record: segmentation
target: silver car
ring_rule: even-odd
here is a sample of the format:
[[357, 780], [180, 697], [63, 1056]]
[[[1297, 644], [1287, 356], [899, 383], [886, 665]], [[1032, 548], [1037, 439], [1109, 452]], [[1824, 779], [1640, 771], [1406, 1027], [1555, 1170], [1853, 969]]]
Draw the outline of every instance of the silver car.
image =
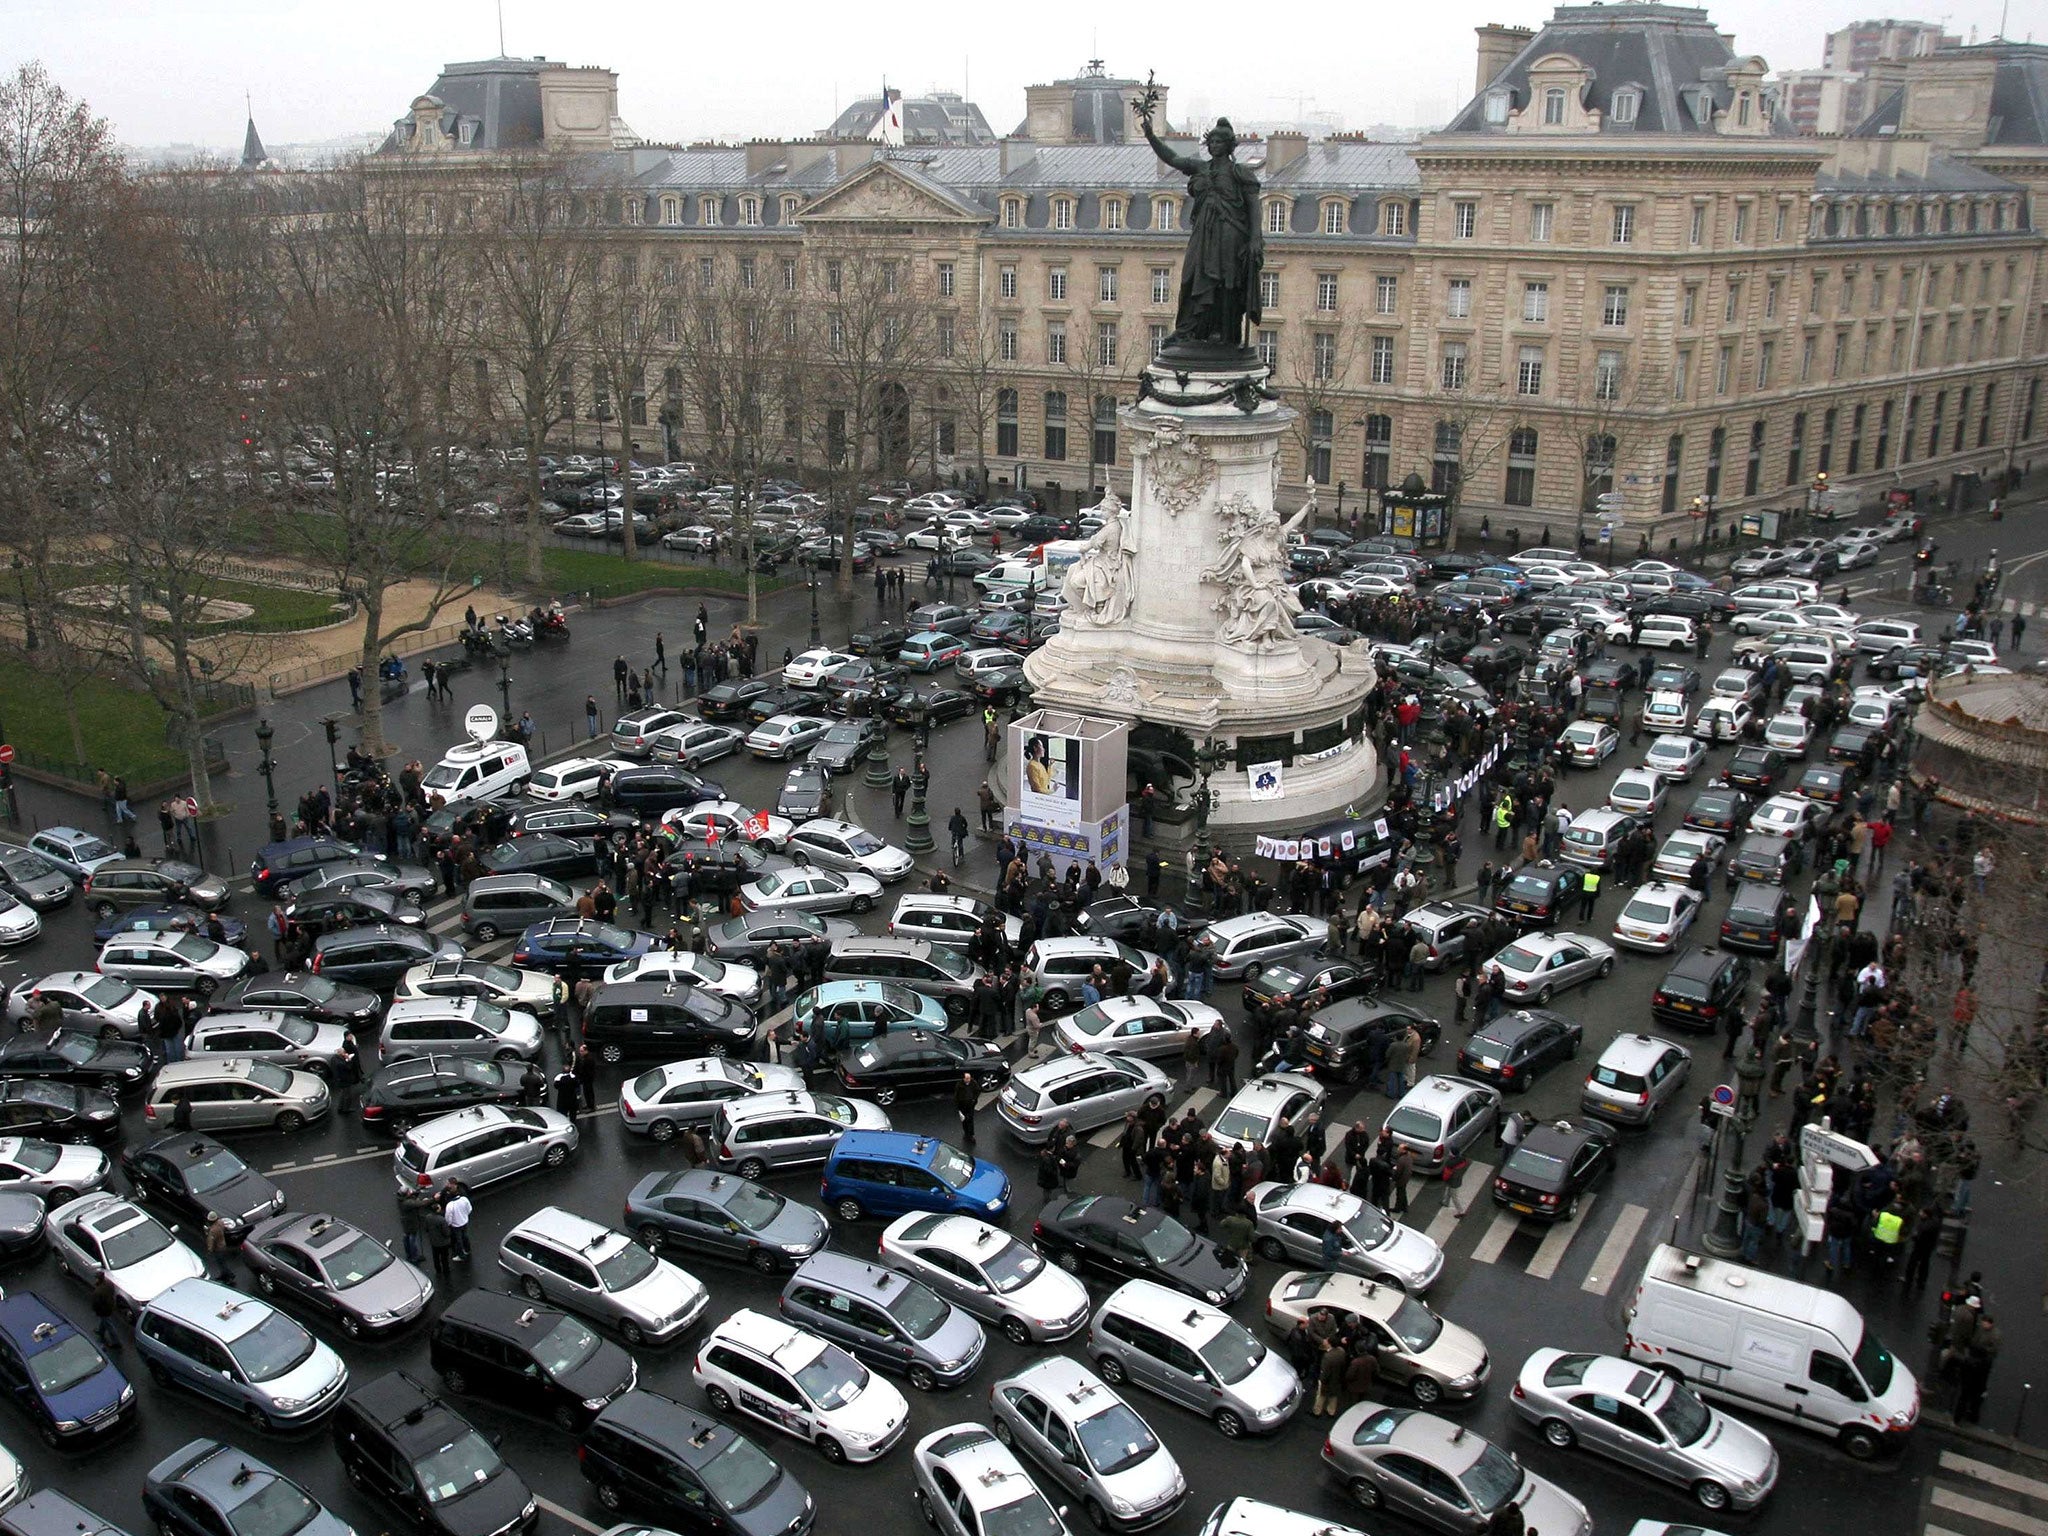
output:
[[383, 1242], [341, 1218], [317, 1213], [285, 1213], [258, 1223], [248, 1231], [240, 1253], [252, 1272], [256, 1290], [267, 1299], [286, 1298], [332, 1321], [350, 1339], [372, 1338], [402, 1328], [423, 1314], [433, 1294], [433, 1283], [423, 1269], [393, 1254]]
[[173, 1062], [159, 1069], [149, 1089], [142, 1113], [153, 1131], [169, 1126], [181, 1101], [189, 1106], [192, 1130], [229, 1130], [271, 1127], [288, 1134], [326, 1117], [332, 1109], [332, 1095], [324, 1080], [316, 1074], [243, 1058], [214, 1057]]
[[1609, 942], [1576, 931], [1528, 932], [1495, 954], [1481, 970], [1489, 979], [1496, 971], [1502, 975], [1505, 995], [1516, 1002], [1528, 1001], [1539, 1007], [1547, 1006], [1555, 993], [1611, 973], [1617, 953]]
[[315, 1073], [331, 1081], [336, 1075], [346, 1030], [338, 1024], [319, 1023], [274, 1011], [217, 1013], [204, 1016], [187, 1036], [186, 1049], [191, 1056], [237, 1057], [268, 1062], [281, 1067]]
[[1095, 1051], [1124, 1056], [1167, 1057], [1179, 1062], [1189, 1037], [1203, 1037], [1224, 1020], [1221, 1011], [1202, 1002], [1166, 1001], [1143, 997], [1106, 998], [1060, 1020], [1056, 1032], [1062, 1049], [1073, 1051]]
[[536, 1016], [472, 997], [394, 1001], [387, 1009], [378, 1042], [380, 1057], [386, 1063], [426, 1054], [478, 1056], [504, 1062], [534, 1059], [540, 1054], [543, 1030]]
[[921, 1391], [933, 1391], [968, 1379], [986, 1351], [986, 1337], [977, 1320], [910, 1275], [841, 1252], [813, 1253], [785, 1284], [778, 1304], [784, 1318], [833, 1341], [870, 1364], [906, 1375], [911, 1385]]
[[1113, 1387], [1130, 1381], [1208, 1417], [1226, 1437], [1276, 1431], [1299, 1406], [1303, 1386], [1293, 1366], [1220, 1309], [1149, 1281], [1133, 1280], [1115, 1290], [1096, 1312], [1088, 1334], [1087, 1351], [1103, 1380]]
[[299, 1323], [266, 1303], [207, 1279], [188, 1279], [168, 1289], [144, 1307], [134, 1330], [136, 1349], [154, 1376], [247, 1417], [260, 1430], [292, 1429], [317, 1420], [338, 1404], [347, 1384], [348, 1370], [334, 1350], [311, 1336]]
[[470, 1188], [496, 1182], [536, 1168], [557, 1169], [577, 1150], [580, 1138], [576, 1122], [549, 1108], [476, 1105], [431, 1118], [404, 1133], [394, 1153], [394, 1179], [401, 1192], [417, 1188], [423, 1175], [431, 1186], [439, 1186], [452, 1176]]
[[1491, 1370], [1488, 1352], [1478, 1335], [1442, 1317], [1423, 1302], [1397, 1288], [1352, 1274], [1297, 1270], [1282, 1275], [1269, 1292], [1265, 1310], [1270, 1330], [1282, 1338], [1319, 1311], [1332, 1315], [1343, 1331], [1355, 1332], [1371, 1342], [1377, 1364], [1377, 1378], [1391, 1386], [1404, 1386], [1420, 1405], [1471, 1398], [1482, 1388]]
[[915, 865], [908, 851], [886, 842], [867, 829], [842, 819], [818, 819], [805, 822], [790, 835], [785, 849], [798, 864], [807, 862], [838, 870], [864, 872], [887, 884], [908, 877]]
[[186, 931], [147, 931], [122, 934], [108, 940], [97, 957], [96, 968], [102, 973], [157, 992], [192, 992], [204, 998], [244, 973], [251, 959], [249, 953]]
[[52, 1209], [104, 1186], [112, 1168], [108, 1154], [94, 1147], [58, 1143], [34, 1138], [12, 1136], [0, 1138], [0, 1192], [34, 1193]]
[[751, 1008], [757, 1008], [761, 1000], [760, 973], [752, 966], [725, 961], [686, 950], [660, 949], [613, 965], [604, 972], [601, 980], [607, 984], [641, 981], [679, 984], [698, 987]]
[[1543, 1536], [1591, 1536], [1592, 1523], [1584, 1505], [1556, 1485], [1523, 1469], [1516, 1457], [1467, 1427], [1419, 1410], [1363, 1401], [1344, 1411], [1328, 1431], [1320, 1454], [1354, 1498], [1366, 1510], [1395, 1512], [1452, 1536], [1477, 1536], [1493, 1527], [1501, 1509], [1513, 1503], [1521, 1514], [1520, 1527]]
[[1089, 1299], [1085, 1285], [1006, 1232], [970, 1216], [916, 1213], [897, 1218], [882, 1234], [879, 1250], [884, 1260], [971, 1313], [997, 1324], [1012, 1342], [1021, 1345], [1062, 1340], [1078, 1333], [1088, 1319]]
[[693, 1326], [708, 1303], [708, 1289], [695, 1277], [619, 1232], [559, 1207], [548, 1206], [535, 1211], [504, 1237], [499, 1250], [499, 1267], [515, 1277], [529, 1299], [549, 1301], [614, 1327], [629, 1346], [664, 1342]]
[[622, 1123], [628, 1132], [667, 1142], [688, 1125], [709, 1126], [719, 1104], [759, 1093], [803, 1091], [806, 1086], [804, 1074], [794, 1067], [740, 1061], [726, 1056], [704, 1056], [669, 1063], [643, 1072], [621, 1085], [619, 1104]]
[[1230, 1145], [1268, 1145], [1283, 1120], [1298, 1127], [1326, 1102], [1326, 1090], [1316, 1078], [1301, 1073], [1269, 1072], [1244, 1084], [1217, 1118], [1210, 1131], [1217, 1144], [1227, 1150]]
[[989, 1395], [996, 1437], [1033, 1460], [1049, 1479], [1080, 1500], [1092, 1524], [1101, 1531], [1137, 1531], [1171, 1518], [1185, 1500], [1188, 1484], [1175, 1459], [1141, 1417], [1119, 1395], [1079, 1362], [1055, 1355], [995, 1384]]
[[1058, 1055], [1014, 1073], [999, 1095], [997, 1107], [1000, 1120], [1018, 1140], [1037, 1146], [1052, 1138], [1063, 1122], [1074, 1133], [1121, 1120], [1126, 1111], [1165, 1106], [1173, 1082], [1157, 1065], [1140, 1059], [1087, 1052], [1076, 1055]]
[[1603, 1051], [1589, 1073], [1582, 1091], [1581, 1113], [1633, 1127], [1648, 1125], [1662, 1106], [1676, 1097], [1689, 1075], [1691, 1052], [1686, 1047], [1638, 1031], [1618, 1035]]
[[1330, 924], [1323, 918], [1257, 912], [1223, 919], [1207, 928], [1192, 941], [1196, 951], [1209, 959], [1216, 979], [1240, 978], [1266, 962], [1321, 951], [1330, 939]]
[[1268, 1181], [1246, 1193], [1254, 1217], [1256, 1251], [1274, 1262], [1308, 1262], [1322, 1269], [1323, 1234], [1334, 1226], [1338, 1237], [1337, 1270], [1391, 1283], [1412, 1294], [1423, 1294], [1441, 1274], [1446, 1259], [1440, 1247], [1426, 1235], [1396, 1221], [1391, 1215], [1347, 1192], [1312, 1183], [1297, 1184]]
[[779, 1093], [753, 1094], [714, 1105], [709, 1136], [713, 1165], [752, 1181], [775, 1169], [823, 1164], [841, 1136], [848, 1130], [891, 1130], [889, 1115], [868, 1101], [793, 1090]]
[[142, 1009], [146, 1006], [153, 1008], [157, 997], [119, 978], [88, 971], [62, 971], [18, 982], [7, 993], [6, 1014], [9, 1023], [21, 1028], [42, 998], [48, 997], [60, 1006], [63, 1024], [97, 1030], [110, 1025], [126, 1039], [140, 1038]]
[[1510, 1405], [1554, 1447], [1564, 1450], [1577, 1445], [1689, 1490], [1698, 1504], [1709, 1511], [1754, 1511], [1775, 1485], [1779, 1469], [1778, 1454], [1765, 1434], [1707, 1404], [1682, 1381], [1627, 1359], [1543, 1348], [1531, 1353], [1518, 1378]]
[[131, 1317], [148, 1301], [178, 1282], [207, 1274], [202, 1257], [151, 1215], [130, 1202], [105, 1191], [85, 1195], [51, 1211], [47, 1224], [48, 1241], [61, 1267], [91, 1288], [103, 1273], [114, 1288], [123, 1312]]
[[745, 911], [783, 914], [791, 912], [839, 913], [846, 910], [861, 914], [871, 909], [882, 893], [881, 882], [872, 875], [858, 871], [843, 872], [801, 866], [785, 871], [770, 871], [741, 887], [739, 897]]
[[1382, 1129], [1411, 1149], [1417, 1171], [1433, 1172], [1453, 1160], [1469, 1156], [1476, 1143], [1492, 1129], [1499, 1117], [1502, 1094], [1497, 1088], [1473, 1079], [1434, 1073], [1415, 1084], [1389, 1114]]

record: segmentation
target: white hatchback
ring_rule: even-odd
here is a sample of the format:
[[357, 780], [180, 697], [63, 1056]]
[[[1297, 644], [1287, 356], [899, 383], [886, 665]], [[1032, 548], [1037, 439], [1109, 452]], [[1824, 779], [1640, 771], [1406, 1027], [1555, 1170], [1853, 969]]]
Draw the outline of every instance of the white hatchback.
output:
[[1663, 953], [1676, 948], [1697, 917], [1703, 902], [1701, 893], [1686, 885], [1659, 881], [1638, 888], [1623, 907], [1613, 928], [1613, 940], [1632, 949]]
[[1704, 760], [1705, 748], [1697, 739], [1675, 735], [1663, 735], [1651, 744], [1645, 755], [1644, 767], [1668, 779], [1680, 782], [1688, 782]]
[[1779, 751], [1804, 756], [1811, 740], [1813, 728], [1811, 723], [1802, 713], [1787, 711], [1773, 716], [1765, 725], [1763, 736], [1764, 744]]
[[575, 757], [533, 770], [528, 785], [528, 793], [535, 799], [553, 802], [594, 799], [598, 797], [614, 765], [595, 758]]
[[707, 1334], [696, 1354], [691, 1374], [717, 1412], [730, 1418], [737, 1410], [815, 1446], [834, 1463], [867, 1462], [879, 1458], [901, 1438], [908, 1421], [908, 1404], [901, 1392], [833, 1343], [777, 1318], [747, 1308], [732, 1313]]

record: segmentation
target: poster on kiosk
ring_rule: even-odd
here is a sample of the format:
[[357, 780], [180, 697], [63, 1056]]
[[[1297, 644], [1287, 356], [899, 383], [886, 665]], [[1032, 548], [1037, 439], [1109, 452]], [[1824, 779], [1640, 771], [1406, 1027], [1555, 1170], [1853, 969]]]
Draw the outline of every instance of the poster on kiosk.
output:
[[1126, 863], [1128, 852], [1128, 723], [1051, 710], [1037, 710], [1009, 725], [1009, 799], [1004, 828], [1021, 845], [1027, 864], [1035, 870], [1041, 854], [1050, 855], [1056, 872], [1063, 877], [1069, 865], [1097, 866], [1104, 875]]

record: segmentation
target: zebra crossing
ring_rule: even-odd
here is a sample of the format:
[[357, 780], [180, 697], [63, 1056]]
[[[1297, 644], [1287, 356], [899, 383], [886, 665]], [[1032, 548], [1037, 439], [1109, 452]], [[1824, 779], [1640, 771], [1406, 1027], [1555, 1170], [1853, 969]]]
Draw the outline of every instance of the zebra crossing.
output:
[[1962, 1451], [1942, 1449], [1933, 1476], [1927, 1479], [1927, 1497], [1922, 1507], [1921, 1536], [2044, 1536], [2048, 1536], [2048, 1480], [2023, 1474]]

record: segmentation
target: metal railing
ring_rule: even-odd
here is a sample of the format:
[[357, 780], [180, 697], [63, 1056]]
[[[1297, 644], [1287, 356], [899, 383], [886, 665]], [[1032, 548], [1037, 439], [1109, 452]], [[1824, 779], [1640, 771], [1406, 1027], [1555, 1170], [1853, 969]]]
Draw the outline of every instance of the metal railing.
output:
[[[282, 690], [290, 690], [312, 683], [342, 676], [360, 662], [361, 651], [359, 646], [345, 653], [318, 658], [291, 668], [270, 672], [267, 690], [274, 699]], [[461, 619], [450, 623], [404, 635], [382, 647], [380, 655], [412, 656], [457, 642], [465, 626]]]

